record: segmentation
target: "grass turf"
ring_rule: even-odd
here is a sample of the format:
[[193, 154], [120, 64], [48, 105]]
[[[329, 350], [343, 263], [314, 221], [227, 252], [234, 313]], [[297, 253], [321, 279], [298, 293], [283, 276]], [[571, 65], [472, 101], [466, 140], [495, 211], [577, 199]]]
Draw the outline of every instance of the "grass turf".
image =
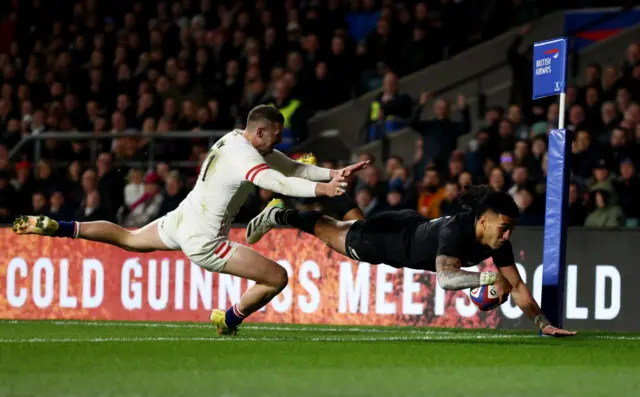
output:
[[237, 338], [218, 338], [207, 324], [155, 324], [92, 322], [38, 322], [0, 321], [0, 396], [22, 397], [77, 396], [261, 396], [315, 396], [497, 396], [540, 397], [636, 396], [640, 391], [640, 336], [625, 334], [605, 334], [585, 333], [570, 339], [540, 338], [535, 332], [524, 333], [475, 330], [310, 326], [245, 325]]

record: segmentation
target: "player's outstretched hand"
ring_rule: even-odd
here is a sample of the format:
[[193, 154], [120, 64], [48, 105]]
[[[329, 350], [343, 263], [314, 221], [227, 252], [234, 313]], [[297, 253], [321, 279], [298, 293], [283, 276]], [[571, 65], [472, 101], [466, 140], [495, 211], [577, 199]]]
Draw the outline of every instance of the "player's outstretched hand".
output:
[[318, 195], [332, 197], [343, 195], [347, 186], [347, 182], [345, 181], [345, 177], [339, 174], [335, 174], [332, 179], [329, 183], [319, 183], [318, 186], [320, 189]]
[[563, 337], [572, 336], [576, 335], [577, 333], [573, 331], [569, 331], [558, 328], [551, 325], [548, 325], [541, 330], [543, 334], [551, 336], [559, 337]]
[[351, 165], [339, 170], [336, 170], [335, 174], [340, 175], [344, 177], [347, 177], [365, 168], [369, 165], [370, 161], [366, 160], [367, 161], [361, 161], [357, 163]]

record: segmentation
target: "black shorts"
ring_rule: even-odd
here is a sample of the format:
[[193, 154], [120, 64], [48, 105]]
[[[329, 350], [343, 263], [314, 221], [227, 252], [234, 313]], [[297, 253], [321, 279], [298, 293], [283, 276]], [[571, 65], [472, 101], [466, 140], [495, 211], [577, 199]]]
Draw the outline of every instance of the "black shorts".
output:
[[398, 268], [407, 266], [410, 262], [410, 247], [414, 238], [415, 231], [418, 225], [425, 222], [427, 218], [412, 210], [382, 212], [367, 219], [355, 222], [347, 232], [345, 250], [348, 256], [355, 260], [376, 264], [383, 263]]

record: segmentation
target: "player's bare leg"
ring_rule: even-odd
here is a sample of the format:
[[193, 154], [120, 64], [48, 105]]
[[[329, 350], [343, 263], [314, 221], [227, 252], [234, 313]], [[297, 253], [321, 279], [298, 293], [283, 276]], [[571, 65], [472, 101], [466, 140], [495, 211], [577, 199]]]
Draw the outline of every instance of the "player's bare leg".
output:
[[355, 207], [346, 213], [343, 217], [343, 221], [351, 221], [364, 220], [365, 216], [361, 209], [359, 207]]
[[260, 240], [268, 231], [277, 226], [292, 226], [316, 236], [332, 249], [344, 255], [346, 254], [345, 248], [346, 236], [351, 226], [356, 221], [339, 221], [335, 219], [324, 215], [317, 211], [304, 211], [284, 209], [282, 203], [275, 203], [271, 202], [257, 217], [251, 220], [247, 228], [247, 240], [250, 244], [254, 244]]
[[213, 310], [210, 321], [217, 327], [219, 334], [233, 335], [237, 333], [237, 326], [247, 317], [267, 304], [285, 288], [288, 282], [288, 276], [285, 269], [281, 266], [248, 247], [239, 246], [221, 272], [255, 281], [257, 283], [249, 289], [234, 306], [225, 312], [221, 310]]
[[356, 220], [348, 221], [340, 221], [322, 214], [315, 224], [313, 233], [311, 233], [324, 242], [324, 243], [335, 251], [343, 255], [346, 255], [346, 237], [349, 230]]
[[171, 250], [164, 243], [159, 236], [157, 220], [141, 228], [133, 231], [127, 230], [113, 223], [105, 221], [85, 222], [70, 222], [62, 221], [58, 222], [48, 217], [40, 215], [41, 216], [21, 216], [14, 221], [13, 231], [18, 234], [33, 234], [52, 237], [58, 237], [77, 238], [104, 243], [116, 246], [129, 251], [140, 252], [150, 252], [158, 250]]

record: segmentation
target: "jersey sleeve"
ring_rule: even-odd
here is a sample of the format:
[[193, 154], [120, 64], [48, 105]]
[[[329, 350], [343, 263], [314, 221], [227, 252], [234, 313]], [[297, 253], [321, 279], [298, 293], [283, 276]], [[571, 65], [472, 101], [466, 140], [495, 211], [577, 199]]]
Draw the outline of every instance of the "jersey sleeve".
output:
[[262, 155], [258, 152], [237, 144], [233, 145], [229, 148], [230, 152], [226, 154], [225, 158], [230, 172], [235, 172], [238, 178], [254, 183], [255, 179], [262, 173], [269, 168], [269, 166]]
[[292, 176], [313, 181], [330, 181], [330, 169], [323, 168], [295, 161], [276, 149], [275, 150], [270, 154], [264, 157], [269, 166], [287, 176]]
[[294, 177], [288, 177], [277, 170], [271, 168], [263, 156], [256, 151], [254, 152], [247, 150], [245, 155], [242, 153], [234, 154], [233, 166], [240, 174], [243, 179], [259, 187], [276, 193], [294, 197], [316, 197], [316, 182]]
[[462, 246], [460, 228], [455, 223], [451, 222], [452, 223], [443, 226], [440, 231], [438, 241], [438, 248], [436, 256], [440, 256], [442, 255], [452, 257], [461, 258], [461, 244]]
[[507, 241], [497, 250], [493, 253], [492, 258], [494, 263], [496, 267], [503, 267], [510, 266], [515, 264], [515, 260], [512, 246], [510, 241]]

